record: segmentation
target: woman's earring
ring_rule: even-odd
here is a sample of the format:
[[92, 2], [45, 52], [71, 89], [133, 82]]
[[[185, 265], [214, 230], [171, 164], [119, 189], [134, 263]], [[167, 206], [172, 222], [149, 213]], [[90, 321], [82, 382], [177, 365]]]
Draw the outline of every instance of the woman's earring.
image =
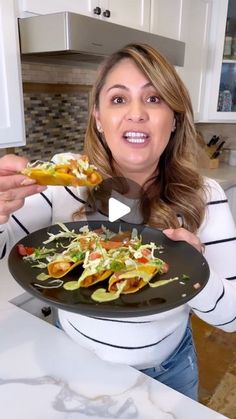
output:
[[103, 133], [103, 130], [101, 126], [99, 125], [97, 125], [97, 129], [99, 133]]
[[172, 126], [172, 130], [170, 131], [174, 132], [176, 129], [176, 120], [174, 117], [173, 125]]

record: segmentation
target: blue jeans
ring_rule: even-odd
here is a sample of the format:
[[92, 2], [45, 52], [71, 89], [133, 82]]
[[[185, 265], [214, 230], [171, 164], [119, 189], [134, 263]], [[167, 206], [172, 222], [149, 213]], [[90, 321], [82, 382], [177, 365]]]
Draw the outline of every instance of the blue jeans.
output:
[[198, 373], [197, 358], [193, 340], [191, 327], [188, 324], [184, 337], [178, 346], [168, 359], [159, 366], [145, 369], [140, 371], [162, 383], [195, 400], [198, 400]]

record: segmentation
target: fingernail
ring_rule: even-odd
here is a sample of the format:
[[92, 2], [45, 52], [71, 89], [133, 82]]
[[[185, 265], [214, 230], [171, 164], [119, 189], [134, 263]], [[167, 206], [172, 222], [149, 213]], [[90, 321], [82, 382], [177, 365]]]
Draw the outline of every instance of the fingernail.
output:
[[22, 186], [28, 186], [36, 183], [37, 182], [33, 179], [29, 178], [25, 178], [20, 184]]
[[47, 186], [43, 186], [39, 185], [36, 189], [36, 191], [40, 193], [41, 192], [47, 189]]

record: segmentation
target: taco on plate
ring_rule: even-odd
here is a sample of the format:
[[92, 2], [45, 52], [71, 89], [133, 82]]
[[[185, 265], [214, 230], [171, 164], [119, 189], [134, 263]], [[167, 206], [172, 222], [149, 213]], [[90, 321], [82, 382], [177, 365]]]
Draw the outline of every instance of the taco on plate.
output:
[[60, 256], [54, 260], [48, 263], [47, 267], [48, 271], [48, 274], [53, 278], [60, 278], [64, 276], [73, 269], [77, 266], [83, 263], [83, 259], [81, 260], [77, 260], [76, 262], [69, 257], [70, 256], [64, 256], [62, 255]]
[[110, 278], [109, 281], [108, 292], [117, 292], [117, 285], [126, 280], [126, 284], [121, 293], [126, 294], [135, 293], [146, 285], [155, 275], [158, 271], [157, 267], [147, 264], [139, 264], [136, 268], [125, 270], [119, 272], [115, 272]]
[[78, 287], [83, 287], [87, 288], [91, 286], [108, 278], [110, 277], [113, 272], [112, 270], [108, 269], [97, 270], [95, 269], [86, 268], [78, 280]]

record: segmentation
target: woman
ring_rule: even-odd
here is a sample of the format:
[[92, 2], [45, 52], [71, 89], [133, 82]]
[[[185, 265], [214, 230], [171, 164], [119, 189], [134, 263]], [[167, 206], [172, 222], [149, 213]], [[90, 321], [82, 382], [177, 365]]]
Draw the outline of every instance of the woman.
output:
[[[201, 253], [204, 242], [206, 246], [205, 256], [210, 266], [210, 278], [204, 289], [188, 303], [164, 313], [140, 317], [113, 319], [88, 317], [59, 310], [60, 323], [71, 337], [103, 358], [115, 362], [127, 363], [188, 396], [197, 399], [198, 376], [195, 352], [189, 320], [190, 311], [194, 311], [199, 317], [221, 329], [231, 332], [236, 330], [236, 266], [234, 261], [236, 249], [235, 227], [224, 192], [216, 182], [210, 179], [204, 179], [197, 173], [194, 163], [196, 159], [197, 145], [192, 110], [188, 94], [176, 71], [157, 51], [146, 45], [129, 45], [111, 56], [101, 68], [94, 90], [85, 144], [85, 151], [104, 177], [124, 176], [142, 186], [148, 199], [150, 213], [148, 223], [154, 227], [162, 228], [167, 236], [174, 240], [186, 240]], [[71, 221], [74, 215], [80, 216], [86, 199], [86, 189], [51, 187], [45, 190], [16, 172], [26, 166], [26, 160], [15, 156], [5, 156], [0, 161], [1, 178], [0, 183], [0, 210], [2, 257], [18, 239], [29, 232], [58, 221]], [[147, 200], [141, 195], [141, 218], [145, 219], [147, 211]], [[105, 218], [100, 214], [95, 214], [95, 219]]]

